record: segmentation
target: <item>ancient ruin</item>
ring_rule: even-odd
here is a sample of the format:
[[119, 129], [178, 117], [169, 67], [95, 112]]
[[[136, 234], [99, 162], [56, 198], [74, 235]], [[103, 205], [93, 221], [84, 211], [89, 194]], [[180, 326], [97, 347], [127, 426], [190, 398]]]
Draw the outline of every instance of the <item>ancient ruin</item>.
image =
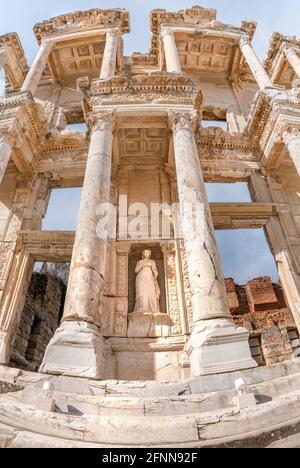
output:
[[[149, 13], [152, 37], [149, 53], [124, 56], [123, 39], [130, 30], [130, 13], [124, 9], [76, 11], [38, 23], [33, 29], [40, 49], [30, 68], [18, 36], [14, 32], [0, 37], [0, 66], [6, 73], [5, 95], [0, 102], [0, 447], [103, 447], [142, 446], [160, 447], [253, 446], [300, 445], [300, 339], [300, 37], [287, 37], [275, 32], [265, 62], [261, 63], [251, 45], [257, 23], [244, 20], [239, 27], [221, 23], [215, 10], [196, 6], [176, 13], [160, 9]], [[241, 286], [232, 279], [225, 280], [214, 230], [252, 229], [263, 228], [278, 269], [278, 284], [268, 277], [256, 278]], [[83, 187], [76, 232], [48, 231], [41, 229], [53, 188]], [[247, 182], [252, 203], [209, 203], [204, 184], [208, 182]], [[32, 274], [36, 262], [70, 263], [68, 286], [47, 270]], [[237, 378], [247, 383], [238, 394], [239, 404], [235, 404]], [[86, 124], [86, 131], [74, 130], [73, 124]]]

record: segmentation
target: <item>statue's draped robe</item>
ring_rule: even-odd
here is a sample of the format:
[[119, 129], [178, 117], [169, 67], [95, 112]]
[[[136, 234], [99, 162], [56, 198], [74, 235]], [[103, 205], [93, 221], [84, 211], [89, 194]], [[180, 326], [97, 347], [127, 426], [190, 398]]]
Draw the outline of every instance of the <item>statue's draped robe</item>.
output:
[[145, 262], [146, 261], [142, 260], [137, 263], [136, 270], [137, 275], [136, 280], [136, 299], [135, 308], [134, 312], [147, 312], [156, 313], [160, 312], [159, 302], [160, 292], [159, 286], [157, 281], [158, 273], [155, 261], [151, 260], [147, 261], [147, 266], [144, 266]]

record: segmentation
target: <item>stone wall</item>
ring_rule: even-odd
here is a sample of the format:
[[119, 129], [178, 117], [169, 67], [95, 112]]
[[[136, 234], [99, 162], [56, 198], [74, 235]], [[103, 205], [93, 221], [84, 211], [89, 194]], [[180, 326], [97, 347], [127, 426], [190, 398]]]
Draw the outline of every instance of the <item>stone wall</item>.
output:
[[47, 346], [59, 324], [62, 315], [66, 288], [63, 282], [58, 278], [48, 273], [38, 273], [34, 272], [31, 281], [20, 323], [14, 343], [11, 364], [21, 368], [35, 371], [39, 368]]
[[226, 286], [230, 308], [235, 323], [248, 329], [250, 333], [250, 345], [253, 357], [257, 361], [259, 365], [270, 365], [290, 359], [293, 355], [296, 356], [300, 353], [300, 345], [299, 336], [294, 319], [285, 299], [283, 290], [280, 284], [273, 283], [269, 277], [260, 277], [250, 281], [245, 285], [236, 285], [233, 279], [226, 279]]

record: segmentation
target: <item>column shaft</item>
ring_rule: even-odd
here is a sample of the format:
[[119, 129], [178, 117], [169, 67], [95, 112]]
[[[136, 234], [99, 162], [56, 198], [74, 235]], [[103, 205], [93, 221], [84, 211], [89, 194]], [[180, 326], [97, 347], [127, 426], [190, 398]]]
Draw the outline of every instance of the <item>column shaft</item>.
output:
[[[216, 242], [213, 223], [208, 202], [194, 134], [194, 128], [193, 115], [173, 112], [171, 116], [173, 131], [174, 147], [182, 230], [185, 246], [192, 297], [193, 324], [192, 331], [187, 350], [190, 359], [191, 373], [192, 377], [203, 375], [226, 372], [255, 367], [257, 365], [251, 357], [248, 341], [249, 334], [245, 329], [235, 326], [230, 313], [222, 268]], [[197, 220], [193, 213], [193, 209], [198, 213]]]
[[250, 68], [256, 80], [258, 85], [261, 90], [265, 89], [267, 87], [274, 87], [274, 86], [271, 80], [263, 66], [253, 50], [249, 37], [242, 37], [239, 44], [244, 57]]
[[109, 80], [113, 78], [115, 74], [116, 66], [117, 55], [117, 51], [119, 36], [119, 31], [111, 30], [106, 35], [106, 41], [104, 53], [101, 70], [100, 79]]
[[48, 59], [52, 49], [53, 45], [52, 41], [44, 41], [41, 45], [38, 53], [29, 71], [21, 89], [21, 91], [31, 91], [33, 95], [34, 95], [38, 87]]
[[99, 308], [103, 293], [105, 269], [106, 241], [97, 236], [97, 225], [98, 221], [97, 210], [100, 204], [109, 202], [110, 196], [110, 186], [112, 159], [112, 122], [100, 120], [96, 125], [92, 133], [83, 189], [80, 207], [79, 216], [70, 270], [70, 275], [63, 320], [81, 320], [100, 325]]
[[[216, 244], [214, 229], [206, 192], [192, 125], [192, 122], [179, 118], [173, 126], [174, 130], [174, 144], [177, 178], [180, 208], [183, 220], [182, 229], [187, 255], [193, 306], [193, 322], [217, 318], [231, 318], [221, 264]], [[196, 226], [188, 211], [192, 205], [204, 214], [202, 219], [203, 225]]]
[[170, 29], [162, 30], [161, 36], [163, 40], [167, 71], [171, 73], [181, 73], [181, 66], [178, 54], [174, 33]]
[[289, 47], [287, 47], [284, 52], [284, 54], [297, 75], [300, 79], [300, 59], [296, 50]]

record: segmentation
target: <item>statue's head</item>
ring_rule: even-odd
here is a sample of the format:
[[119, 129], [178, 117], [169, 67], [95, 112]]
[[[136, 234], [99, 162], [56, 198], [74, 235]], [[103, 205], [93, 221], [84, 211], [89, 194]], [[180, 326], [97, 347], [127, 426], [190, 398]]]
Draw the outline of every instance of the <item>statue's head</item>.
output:
[[143, 259], [147, 259], [147, 260], [151, 258], [151, 250], [147, 249], [145, 250], [144, 250], [142, 255], [143, 257]]

